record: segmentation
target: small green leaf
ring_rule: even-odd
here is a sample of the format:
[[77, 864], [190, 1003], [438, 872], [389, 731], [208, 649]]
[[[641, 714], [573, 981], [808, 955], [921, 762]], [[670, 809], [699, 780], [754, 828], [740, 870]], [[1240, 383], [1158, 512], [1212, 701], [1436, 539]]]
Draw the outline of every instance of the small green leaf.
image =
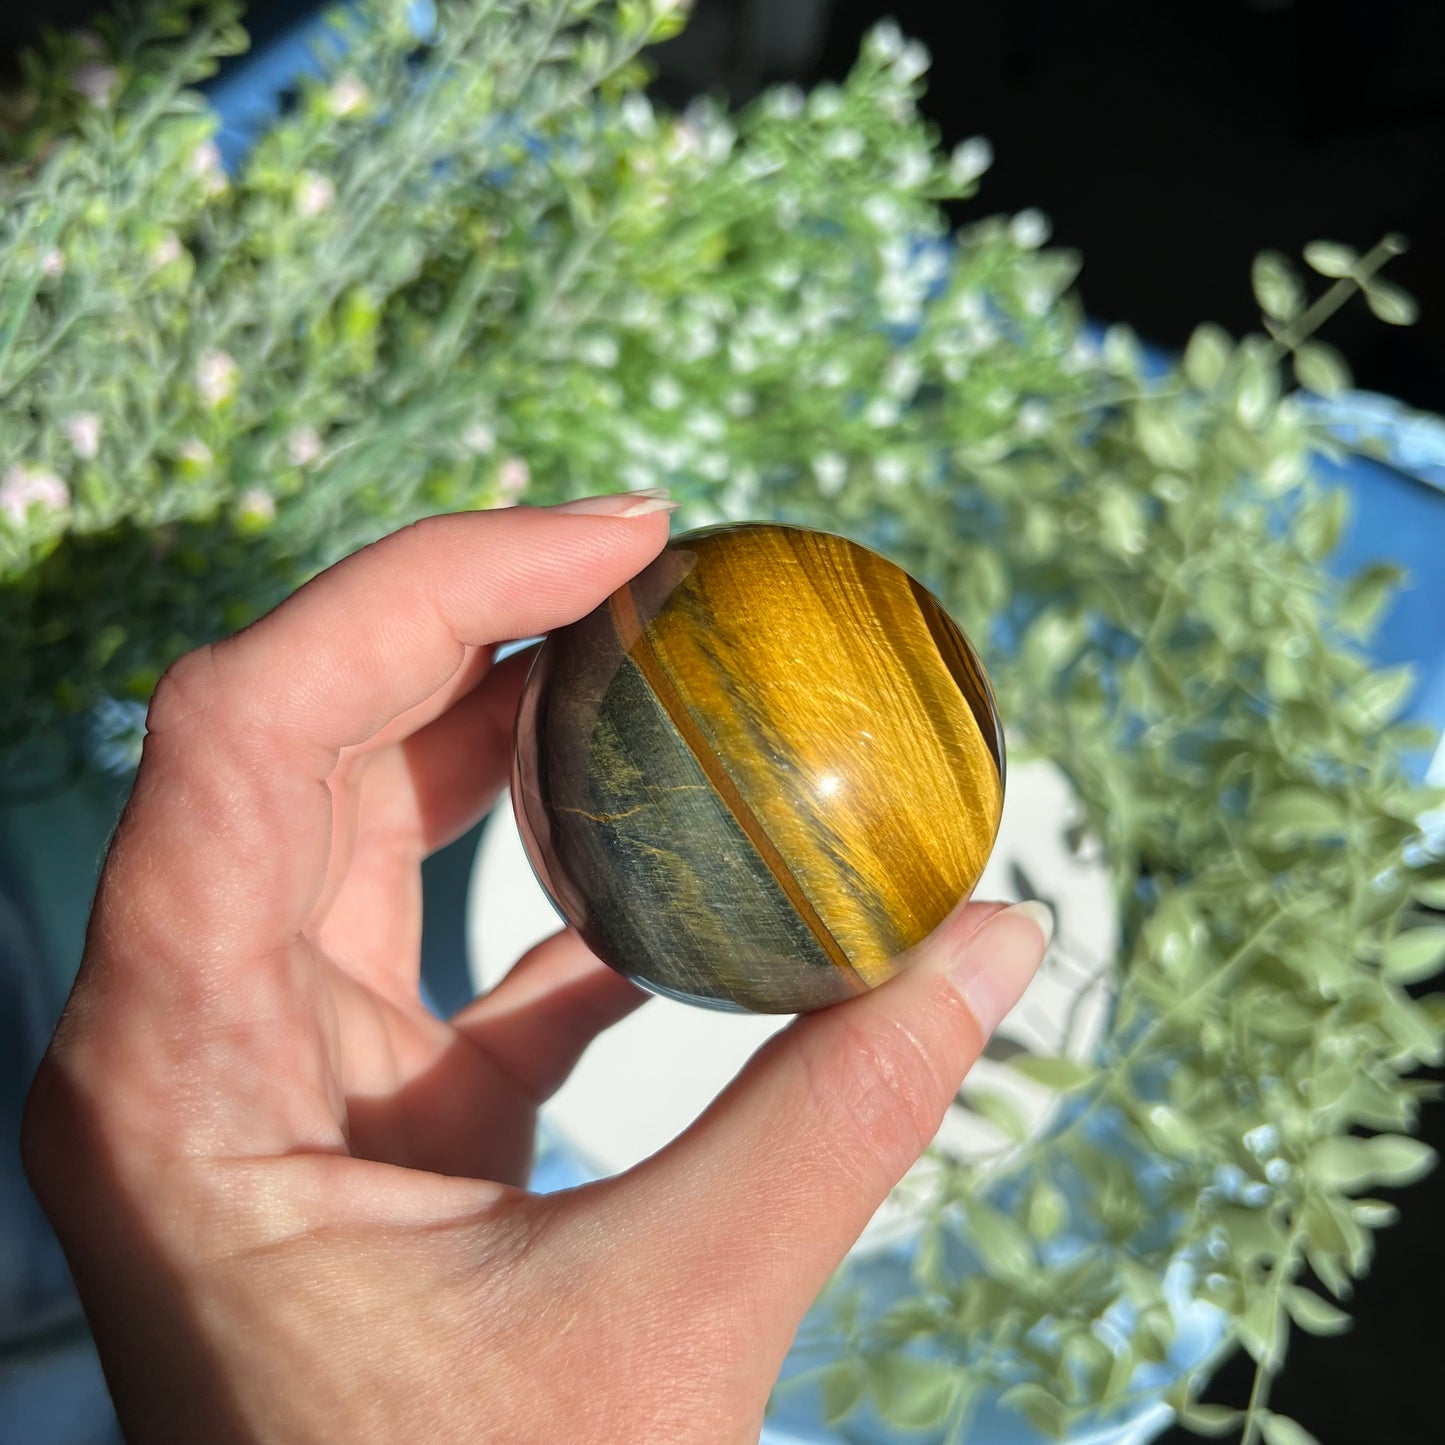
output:
[[1292, 362], [1296, 378], [1302, 387], [1324, 398], [1332, 398], [1347, 390], [1352, 385], [1352, 378], [1348, 367], [1341, 355], [1331, 347], [1318, 341], [1308, 341], [1300, 344], [1294, 351]]
[[1235, 392], [1235, 412], [1242, 425], [1251, 431], [1256, 431], [1264, 427], [1272, 415], [1279, 392], [1279, 374], [1274, 361], [1265, 353], [1257, 349], [1242, 351]]
[[1009, 1138], [1016, 1142], [1022, 1141], [1028, 1133], [1027, 1123], [1014, 1102], [998, 1092], [974, 1086], [966, 1088], [962, 1101], [965, 1106], [996, 1127]]
[[1028, 1231], [1035, 1237], [1044, 1240], [1052, 1239], [1067, 1222], [1069, 1215], [1067, 1199], [1059, 1189], [1046, 1181], [1041, 1180], [1030, 1190], [1025, 1218]]
[[986, 1265], [1006, 1276], [1026, 1275], [1034, 1263], [1034, 1249], [1028, 1234], [1014, 1219], [981, 1200], [973, 1199], [966, 1207], [969, 1230], [973, 1242]]
[[1399, 1211], [1394, 1205], [1384, 1201], [1372, 1199], [1358, 1199], [1353, 1202], [1352, 1213], [1357, 1222], [1363, 1227], [1373, 1229], [1385, 1228], [1394, 1224], [1399, 1219]]
[[1310, 1290], [1301, 1286], [1288, 1286], [1284, 1292], [1285, 1305], [1293, 1321], [1307, 1332], [1317, 1335], [1333, 1335], [1342, 1333], [1351, 1327], [1351, 1317]]
[[1445, 877], [1436, 879], [1425, 879], [1411, 884], [1410, 891], [1413, 898], [1424, 907], [1432, 909], [1445, 911]]
[[1145, 1109], [1141, 1119], [1141, 1127], [1154, 1143], [1168, 1155], [1180, 1158], [1192, 1158], [1202, 1147], [1202, 1137], [1198, 1128], [1184, 1115], [1166, 1105], [1156, 1104]]
[[1003, 1392], [999, 1399], [999, 1406], [1021, 1413], [1044, 1434], [1055, 1439], [1061, 1439], [1066, 1431], [1066, 1411], [1060, 1400], [1041, 1385], [1031, 1382], [1022, 1382]]
[[1334, 798], [1309, 787], [1297, 786], [1280, 789], [1266, 796], [1252, 811], [1253, 821], [1259, 830], [1280, 840], [1317, 839], [1342, 836], [1345, 826], [1345, 815], [1340, 803]]
[[1271, 1411], [1262, 1411], [1260, 1415], [1260, 1426], [1266, 1445], [1321, 1445], [1317, 1438], [1291, 1418]]
[[1365, 299], [1372, 312], [1381, 320], [1388, 324], [1405, 326], [1412, 325], [1418, 318], [1418, 305], [1410, 293], [1393, 283], [1372, 278], [1365, 287]]
[[1308, 561], [1318, 562], [1330, 555], [1338, 544], [1341, 533], [1350, 511], [1349, 497], [1343, 489], [1335, 489], [1302, 508], [1293, 530], [1294, 539]]
[[1175, 1407], [1178, 1423], [1194, 1433], [1209, 1437], [1219, 1437], [1235, 1432], [1243, 1418], [1243, 1411], [1211, 1403], [1189, 1402]]
[[822, 1408], [825, 1425], [836, 1425], [852, 1412], [861, 1398], [865, 1382], [864, 1370], [855, 1360], [839, 1360], [828, 1367], [821, 1377], [820, 1386]]
[[1236, 1329], [1240, 1343], [1254, 1360], [1267, 1368], [1277, 1367], [1282, 1357], [1285, 1334], [1284, 1316], [1274, 1291], [1267, 1287], [1259, 1289], [1249, 1307], [1236, 1320]]
[[1184, 352], [1183, 365], [1186, 378], [1193, 386], [1202, 391], [1210, 390], [1218, 384], [1227, 369], [1233, 350], [1230, 336], [1217, 326], [1206, 323], [1196, 328], [1192, 334]]
[[1065, 1057], [1024, 1053], [1009, 1059], [1012, 1068], [1031, 1080], [1057, 1090], [1073, 1089], [1089, 1082], [1097, 1076], [1097, 1069]]
[[1356, 688], [1352, 701], [1373, 725], [1381, 726], [1395, 718], [1407, 703], [1416, 686], [1417, 676], [1415, 669], [1408, 663], [1375, 672]]
[[1351, 1191], [1373, 1184], [1404, 1185], [1412, 1183], [1427, 1174], [1435, 1163], [1435, 1151], [1422, 1141], [1403, 1135], [1379, 1135], [1371, 1137], [1336, 1136], [1323, 1139], [1310, 1150], [1307, 1162], [1310, 1177], [1323, 1188]]
[[910, 1430], [922, 1430], [935, 1427], [946, 1418], [956, 1396], [961, 1376], [957, 1364], [943, 1359], [926, 1359], [899, 1352], [876, 1357], [868, 1363], [868, 1383], [880, 1413], [889, 1424]]
[[1255, 297], [1265, 315], [1280, 321], [1290, 321], [1299, 314], [1304, 304], [1304, 292], [1297, 277], [1283, 256], [1275, 252], [1266, 251], [1257, 256], [1252, 264], [1251, 279]]
[[1389, 564], [1375, 564], [1362, 570], [1351, 579], [1343, 595], [1336, 615], [1341, 627], [1353, 637], [1363, 640], [1370, 634], [1393, 593], [1405, 578], [1404, 570]]
[[1343, 244], [1326, 241], [1312, 241], [1305, 246], [1303, 253], [1306, 263], [1319, 274], [1331, 278], [1341, 278], [1351, 274], [1359, 259], [1357, 253], [1351, 248]]
[[1381, 969], [1387, 976], [1400, 983], [1410, 983], [1429, 977], [1438, 972], [1445, 957], [1445, 925], [1410, 929], [1397, 935], [1386, 945], [1381, 960]]

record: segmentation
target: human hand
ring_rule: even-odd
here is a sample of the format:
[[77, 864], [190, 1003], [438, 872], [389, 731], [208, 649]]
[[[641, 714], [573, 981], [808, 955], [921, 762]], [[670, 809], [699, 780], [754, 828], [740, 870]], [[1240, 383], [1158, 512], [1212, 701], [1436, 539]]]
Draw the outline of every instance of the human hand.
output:
[[71, 1261], [124, 1429], [133, 1442], [273, 1442], [717, 1445], [756, 1440], [769, 1391], [803, 1312], [884, 1197], [926, 1145], [986, 1036], [1031, 978], [1045, 946], [1036, 910], [958, 909], [899, 977], [862, 998], [798, 1020], [764, 1047], [701, 1119], [669, 1147], [625, 1175], [553, 1197], [525, 1193], [536, 1110], [595, 1036], [643, 997], [565, 931], [531, 951], [494, 991], [444, 1023], [419, 1003], [420, 860], [472, 824], [504, 786], [525, 657], [492, 664], [494, 641], [540, 633], [583, 615], [650, 560], [666, 540], [665, 514], [622, 499], [593, 499], [580, 510], [518, 508], [424, 521], [338, 564], [242, 634], [182, 659], [157, 689], [139, 775], [102, 874], [79, 978], [32, 1092], [24, 1136], [27, 1168]]

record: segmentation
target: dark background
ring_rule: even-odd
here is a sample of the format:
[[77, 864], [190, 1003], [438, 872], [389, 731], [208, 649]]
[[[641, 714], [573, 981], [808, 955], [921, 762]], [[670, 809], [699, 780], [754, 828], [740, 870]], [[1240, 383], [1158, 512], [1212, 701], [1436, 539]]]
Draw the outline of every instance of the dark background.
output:
[[[1360, 385], [1445, 412], [1445, 3], [1439, 0], [939, 0], [701, 0], [688, 31], [659, 52], [658, 94], [677, 104], [701, 90], [720, 90], [741, 101], [772, 80], [810, 82], [844, 75], [868, 26], [890, 13], [935, 56], [926, 111], [947, 146], [976, 133], [992, 139], [998, 158], [980, 196], [955, 219], [1037, 205], [1053, 219], [1056, 242], [1081, 249], [1086, 262], [1081, 285], [1091, 315], [1132, 323], [1147, 340], [1177, 347], [1203, 319], [1240, 333], [1258, 324], [1248, 280], [1250, 258], [1264, 247], [1295, 253], [1311, 238], [1340, 239], [1363, 250], [1387, 231], [1403, 232], [1413, 246], [1388, 272], [1422, 302], [1422, 322], [1409, 330], [1385, 327], [1357, 303], [1329, 323], [1322, 335], [1346, 352]], [[1297, 1334], [1271, 1402], [1330, 1445], [1437, 1445], [1445, 1436], [1441, 1405], [1441, 1295], [1445, 1280], [1445, 1173], [1401, 1194], [1402, 1223], [1381, 1235], [1374, 1270], [1355, 1300], [1356, 1328], [1344, 1339], [1317, 1340]], [[40, 22], [72, 23], [94, 8], [92, 0], [0, 2], [0, 59]], [[1210, 1397], [1242, 1405], [1253, 1369], [1242, 1357], [1221, 1370]], [[283, 25], [299, 0], [253, 0], [253, 33]], [[1426, 1136], [1445, 1149], [1445, 1108], [1427, 1114]]]

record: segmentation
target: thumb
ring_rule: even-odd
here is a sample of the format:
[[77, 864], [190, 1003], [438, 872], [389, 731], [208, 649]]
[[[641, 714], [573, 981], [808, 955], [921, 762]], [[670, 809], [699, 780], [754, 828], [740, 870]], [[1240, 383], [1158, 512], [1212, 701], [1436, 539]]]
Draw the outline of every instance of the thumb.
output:
[[803, 1017], [760, 1049], [734, 1082], [686, 1133], [618, 1183], [637, 1209], [632, 1215], [649, 1238], [638, 1242], [656, 1278], [706, 1278], [717, 1283], [716, 1309], [757, 1331], [777, 1332], [779, 1353], [786, 1348], [799, 1319], [886, 1196], [932, 1140], [951, 1101], [991, 1032], [1018, 1001], [1042, 960], [1052, 929], [1052, 915], [1041, 902], [1008, 906], [973, 904], [957, 910], [916, 950], [909, 966], [884, 986], [844, 1004]]

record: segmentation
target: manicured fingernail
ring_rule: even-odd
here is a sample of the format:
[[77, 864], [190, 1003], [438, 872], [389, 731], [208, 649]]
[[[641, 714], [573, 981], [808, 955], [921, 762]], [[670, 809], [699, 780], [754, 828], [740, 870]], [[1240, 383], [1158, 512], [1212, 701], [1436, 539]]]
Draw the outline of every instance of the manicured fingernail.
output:
[[631, 518], [654, 512], [669, 512], [675, 510], [679, 504], [671, 499], [665, 488], [651, 488], [629, 492], [581, 498], [557, 505], [552, 510], [568, 514], [610, 516], [616, 518]]
[[964, 942], [962, 950], [945, 965], [954, 984], [964, 996], [985, 1035], [991, 1035], [1020, 999], [1039, 966], [1053, 934], [1054, 920], [1050, 908], [1042, 902], [1032, 900], [1014, 904], [993, 914]]

